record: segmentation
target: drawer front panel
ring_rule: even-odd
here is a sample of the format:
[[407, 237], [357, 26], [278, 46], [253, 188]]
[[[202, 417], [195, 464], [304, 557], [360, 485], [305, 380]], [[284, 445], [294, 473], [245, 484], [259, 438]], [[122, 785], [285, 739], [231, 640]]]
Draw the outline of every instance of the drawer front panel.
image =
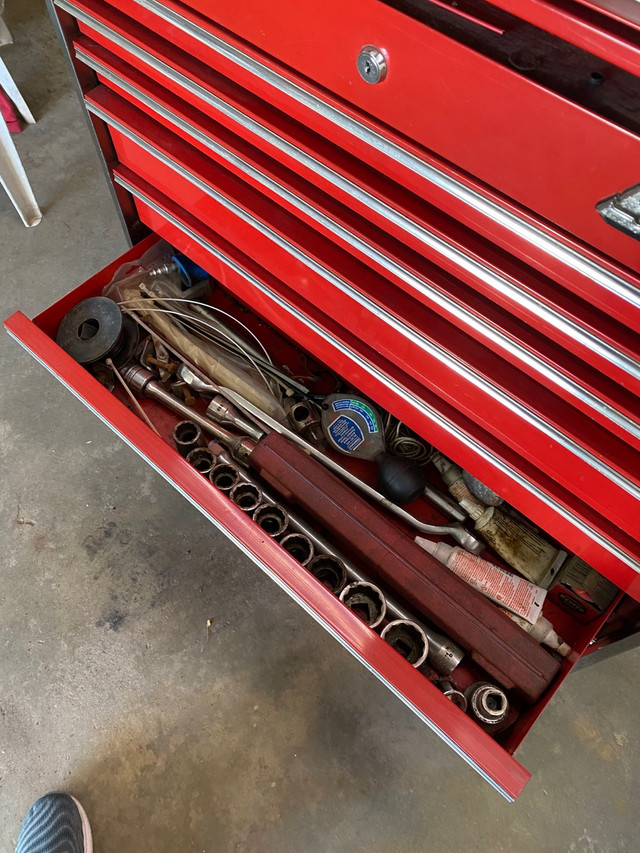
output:
[[[558, 309], [530, 296], [522, 315], [528, 322], [521, 322], [495, 307], [491, 300], [476, 296], [454, 279], [433, 268], [427, 279], [425, 264], [399, 242], [390, 239], [387, 233], [371, 227], [371, 217], [357, 216], [329, 195], [251, 146], [202, 114], [181, 106], [179, 100], [99, 47], [86, 41], [77, 47], [77, 55], [98, 73], [99, 79], [237, 175], [298, 216], [454, 324], [510, 360], [541, 383], [570, 398], [572, 404], [638, 448], [640, 436], [639, 422], [640, 364], [619, 342], [629, 337], [621, 326], [616, 347], [604, 329], [597, 332], [563, 315]], [[478, 287], [493, 282], [496, 288], [484, 288], [488, 297], [509, 289], [514, 298], [504, 304], [518, 309], [528, 299], [522, 288], [489, 265], [447, 243], [436, 257], [440, 262], [458, 256], [446, 270]], [[585, 362], [561, 350], [544, 335], [548, 334], [603, 372], [594, 372]], [[596, 324], [607, 326], [606, 318], [592, 311]], [[608, 323], [610, 334], [615, 324]], [[528, 324], [535, 323], [540, 333]]]
[[[140, 123], [141, 114], [116, 99], [117, 116], [99, 107], [94, 98], [90, 108], [99, 110], [115, 130], [114, 141], [121, 160], [150, 181], [155, 181], [169, 195], [173, 194], [207, 223], [227, 228], [227, 237], [258, 257], [338, 320], [348, 317], [351, 328], [365, 341], [373, 334], [382, 351], [399, 366], [507, 442], [553, 477], [561, 458], [573, 473], [575, 494], [632, 529], [632, 520], [637, 514], [636, 484], [621, 472], [634, 470], [631, 462], [637, 454], [586, 420], [581, 431], [578, 414], [557, 397], [545, 401], [545, 392], [504, 362], [491, 364], [492, 355], [482, 348], [475, 352], [469, 340], [461, 335], [455, 348], [456, 333], [438, 317], [423, 311], [412, 302], [402, 299], [382, 282], [367, 281], [364, 271], [349, 265], [332, 244], [316, 240], [315, 235], [257, 196], [252, 199], [250, 191], [157, 125]], [[563, 408], [566, 419], [561, 433], [560, 428]], [[615, 502], [616, 512], [611, 513], [610, 502]], [[607, 446], [611, 461], [604, 461]]]
[[[336, 136], [329, 126], [322, 126], [323, 114], [301, 116], [304, 126], [290, 118], [296, 115], [295, 105], [285, 104], [284, 112], [235, 86], [190, 56], [109, 7], [92, 0], [71, 3], [61, 0], [61, 5], [77, 14], [81, 25], [94, 38], [192, 104], [253, 141], [264, 150], [304, 173], [311, 171], [311, 180], [328, 183], [328, 191], [346, 198], [346, 203], [364, 210], [366, 216], [380, 216], [386, 227], [404, 232], [403, 239], [419, 250], [433, 255], [434, 241], [419, 219], [425, 212], [414, 195], [403, 193], [387, 179], [392, 177], [456, 217], [448, 222], [449, 235], [464, 222], [514, 251], [553, 277], [549, 287], [532, 281], [533, 294], [575, 320], [587, 324], [594, 312], [589, 302], [634, 328], [640, 328], [640, 293], [637, 280], [589, 254], [587, 250], [578, 251], [558, 234], [552, 235], [543, 227], [480, 194], [404, 147], [350, 119], [349, 129], [338, 141], [354, 154], [363, 146], [363, 137], [371, 141], [359, 161], [325, 140]], [[497, 302], [504, 301], [512, 311], [532, 311], [527, 305], [527, 273], [517, 272], [519, 294], [489, 278], [482, 286]], [[576, 316], [570, 304], [565, 304], [556, 284], [563, 283], [586, 298]], [[457, 246], [474, 244], [474, 235], [460, 234]], [[437, 263], [445, 263], [446, 253], [440, 248]], [[371, 167], [382, 169], [388, 177], [384, 178]], [[347, 116], [335, 110], [336, 121]], [[261, 80], [256, 78], [254, 89], [259, 92]], [[313, 133], [307, 126], [317, 126], [319, 133]], [[497, 251], [482, 247], [482, 240], [478, 251]], [[324, 140], [319, 151], [318, 140]]]
[[124, 405], [117, 400], [86, 371], [58, 347], [51, 338], [69, 307], [82, 299], [99, 294], [120, 263], [140, 257], [149, 244], [136, 247], [104, 271], [69, 294], [32, 322], [19, 313], [6, 322], [9, 332], [102, 420], [173, 485], [217, 527], [232, 538], [249, 557], [415, 712], [420, 718], [508, 799], [518, 796], [530, 775], [469, 718], [452, 705], [435, 687], [347, 609], [320, 583], [307, 572], [230, 501], [204, 478]]
[[[314, 8], [291, 9], [289, 2], [244, 4], [206, 3], [206, 14], [230, 31], [332, 93], [441, 156], [591, 244], [637, 268], [640, 250], [633, 240], [612, 232], [596, 211], [597, 202], [638, 182], [637, 160], [640, 149], [640, 137], [580, 107], [490, 59], [375, 0], [360, 0], [345, 7], [336, 0]], [[217, 34], [208, 19], [191, 12], [173, 0], [128, 0], [117, 7], [209, 62], [218, 55]], [[356, 65], [357, 55], [364, 44], [375, 44], [387, 53], [390, 74], [383, 83], [374, 87], [360, 78]], [[330, 45], [330, 60], [318, 63], [316, 53], [304, 39], [290, 37], [291, 32], [313, 32], [313, 43]], [[471, 137], [460, 129], [471, 128]]]

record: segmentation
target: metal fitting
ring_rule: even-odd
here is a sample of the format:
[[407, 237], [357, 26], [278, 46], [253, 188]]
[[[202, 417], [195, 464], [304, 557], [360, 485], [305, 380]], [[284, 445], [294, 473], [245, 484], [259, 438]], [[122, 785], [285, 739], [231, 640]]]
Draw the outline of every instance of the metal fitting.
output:
[[509, 702], [506, 694], [500, 687], [488, 682], [475, 682], [465, 692], [470, 712], [482, 723], [489, 726], [494, 726], [504, 721], [509, 711]]
[[186, 457], [190, 451], [197, 447], [201, 447], [206, 446], [206, 441], [200, 427], [192, 421], [188, 420], [183, 420], [174, 427], [172, 434], [173, 440], [176, 447], [182, 456]]
[[321, 418], [314, 406], [306, 401], [297, 401], [289, 403], [285, 403], [285, 408], [289, 419], [295, 430], [315, 446], [324, 445]]
[[229, 463], [218, 463], [212, 470], [209, 475], [210, 482], [218, 489], [223, 492], [230, 492], [240, 481], [240, 472], [235, 466]]
[[340, 595], [340, 600], [370, 627], [374, 628], [382, 622], [386, 613], [386, 602], [383, 594], [378, 587], [368, 582], [359, 581], [346, 586]]
[[194, 468], [207, 477], [215, 465], [215, 459], [210, 450], [206, 447], [196, 447], [187, 454], [186, 459]]
[[313, 544], [307, 536], [299, 533], [290, 533], [283, 538], [280, 542], [283, 548], [303, 566], [307, 566], [314, 556], [314, 549]]
[[289, 519], [287, 512], [281, 505], [268, 502], [264, 503], [257, 507], [253, 514], [253, 519], [263, 531], [271, 537], [277, 537], [283, 534], [288, 527]]
[[260, 489], [255, 485], [251, 483], [246, 483], [240, 482], [230, 490], [229, 495], [231, 499], [239, 508], [248, 513], [253, 513], [258, 506], [262, 503], [262, 494]]
[[205, 413], [208, 418], [219, 424], [226, 424], [234, 427], [257, 442], [264, 435], [264, 431], [258, 428], [255, 423], [246, 418], [230, 403], [222, 396], [218, 395], [211, 400], [208, 405]]
[[337, 557], [330, 554], [317, 554], [307, 566], [308, 570], [325, 586], [336, 595], [338, 596], [347, 583], [347, 570], [343, 562]]
[[437, 683], [438, 687], [449, 700], [464, 712], [467, 711], [468, 704], [464, 693], [457, 689], [449, 682], [442, 681]]
[[381, 637], [409, 662], [415, 668], [419, 667], [427, 658], [429, 644], [425, 633], [419, 625], [413, 622], [404, 620], [395, 620], [387, 624], [381, 633]]

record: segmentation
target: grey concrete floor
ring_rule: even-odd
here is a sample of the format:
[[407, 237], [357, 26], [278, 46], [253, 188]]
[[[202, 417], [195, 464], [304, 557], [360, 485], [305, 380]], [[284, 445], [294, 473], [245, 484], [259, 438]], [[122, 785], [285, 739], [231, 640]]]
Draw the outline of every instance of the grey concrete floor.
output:
[[[21, 349], [3, 333], [0, 425], [2, 469], [0, 595], [0, 851], [12, 851], [20, 823], [32, 800], [50, 789], [70, 790], [84, 802], [92, 821], [98, 853], [213, 851], [347, 853], [365, 850], [607, 853], [638, 849], [638, 651], [572, 676], [517, 754], [534, 776], [517, 803], [508, 805], [228, 541]], [[32, 316], [121, 252], [126, 245], [42, 1], [9, 2], [7, 17], [17, 43], [2, 52], [39, 121], [16, 140], [45, 216], [37, 229], [25, 230], [0, 190], [0, 254], [2, 315], [20, 309]]]

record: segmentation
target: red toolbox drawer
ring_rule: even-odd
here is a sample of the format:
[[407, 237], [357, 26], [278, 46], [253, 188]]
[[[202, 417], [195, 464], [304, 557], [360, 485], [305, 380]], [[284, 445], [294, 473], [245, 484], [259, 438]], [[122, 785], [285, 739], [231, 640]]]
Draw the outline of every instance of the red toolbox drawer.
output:
[[[139, 258], [158, 239], [154, 234], [31, 321], [18, 312], [5, 323], [9, 332], [64, 384], [224, 532], [231, 536], [241, 549], [389, 687], [438, 734], [508, 798], [517, 797], [529, 775], [511, 756], [559, 685], [602, 630], [612, 610], [585, 626], [551, 608], [551, 613], [573, 647], [571, 655], [563, 661], [561, 673], [537, 704], [522, 713], [519, 720], [500, 741], [493, 739], [443, 696], [420, 671], [413, 668], [340, 602], [243, 513], [130, 410], [53, 342], [61, 317], [82, 298], [99, 295], [121, 263]], [[257, 312], [295, 339], [304, 334], [306, 349], [322, 356], [329, 368], [340, 371], [372, 397], [391, 405], [402, 416], [402, 394], [388, 395], [383, 360], [359, 348], [357, 342], [343, 340], [344, 330], [292, 295], [289, 302], [278, 293], [276, 282], [209, 229], [191, 230], [197, 222], [164, 197], [144, 198], [141, 192], [138, 204], [142, 219], [198, 262], [205, 264], [231, 292], [251, 301]]]
[[[640, 608], [640, 532], [634, 494], [638, 484], [638, 344], [630, 330], [640, 328], [639, 279], [601, 253], [635, 264], [637, 245], [596, 220], [593, 232], [555, 221], [597, 248], [582, 243], [490, 189], [485, 182], [553, 219], [506, 186], [523, 165], [504, 170], [505, 186], [483, 171], [485, 161], [460, 162], [470, 146], [438, 152], [476, 176], [465, 174], [412, 142], [438, 147], [422, 138], [425, 117], [407, 109], [406, 92], [356, 88], [351, 65], [317, 69], [309, 83], [306, 48], [281, 43], [280, 7], [215, 10], [216, 20], [252, 43], [246, 44], [174, 0], [131, 0], [117, 7], [101, 0], [59, 0], [64, 31], [102, 150], [132, 232], [145, 225], [152, 233], [146, 240], [31, 321], [17, 313], [5, 323], [10, 333], [197, 507], [507, 799], [519, 795], [529, 774], [511, 757], [566, 676], [595, 650], [636, 629]], [[212, 299], [242, 315], [284, 349], [327, 367], [495, 489], [568, 550], [578, 553], [623, 590], [602, 615], [585, 625], [549, 600], [544, 609], [572, 649], [549, 688], [503, 732], [491, 737], [443, 696], [424, 672], [412, 667], [166, 443], [174, 420], [146, 401], [162, 435], [158, 435], [53, 342], [61, 319], [81, 299], [100, 294], [122, 262], [136, 260], [161, 237], [198, 263], [220, 283]], [[348, 8], [349, 24], [335, 38], [360, 37], [362, 10], [375, 8], [375, 33], [388, 33], [399, 45], [448, 43], [451, 64], [463, 47], [470, 63], [489, 60], [374, 0]], [[512, 74], [507, 92], [527, 92], [519, 106], [558, 102], [558, 96]], [[568, 123], [576, 116], [619, 141], [632, 135], [566, 101]], [[270, 15], [274, 27], [268, 53], [290, 64], [294, 71], [257, 52], [261, 15]], [[304, 11], [327, 25], [333, 6]], [[408, 50], [395, 79], [419, 61]], [[475, 665], [462, 662], [460, 679], [470, 679]], [[507, 79], [497, 65], [487, 79]], [[490, 116], [478, 94], [473, 107]], [[629, 160], [620, 155], [615, 168], [627, 169]], [[458, 82], [468, 86], [470, 64]], [[492, 291], [489, 272], [501, 283]], [[594, 180], [607, 175], [593, 166]]]

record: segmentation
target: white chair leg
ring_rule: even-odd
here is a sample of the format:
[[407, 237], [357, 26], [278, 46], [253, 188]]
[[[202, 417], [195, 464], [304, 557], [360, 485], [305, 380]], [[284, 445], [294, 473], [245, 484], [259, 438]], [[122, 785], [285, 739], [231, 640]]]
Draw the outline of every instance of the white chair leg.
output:
[[5, 189], [25, 225], [29, 228], [36, 225], [42, 220], [42, 215], [4, 119], [0, 114], [0, 182]]
[[14, 104], [26, 122], [30, 124], [34, 124], [35, 120], [5, 64], [0, 57], [0, 85]]

